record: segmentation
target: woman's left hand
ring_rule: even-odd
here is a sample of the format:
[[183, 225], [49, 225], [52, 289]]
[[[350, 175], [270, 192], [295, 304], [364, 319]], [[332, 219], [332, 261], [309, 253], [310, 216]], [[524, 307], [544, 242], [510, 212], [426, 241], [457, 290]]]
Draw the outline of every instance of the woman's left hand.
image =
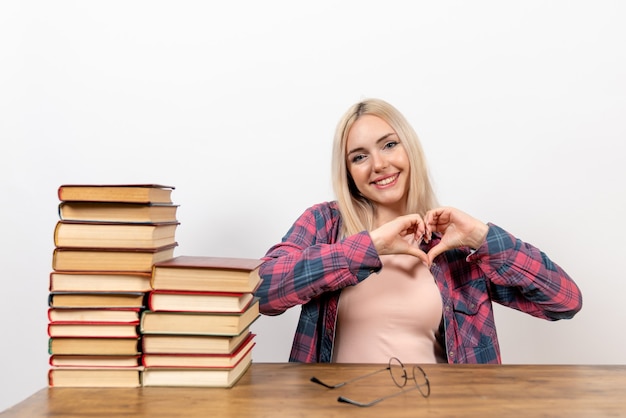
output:
[[471, 216], [457, 209], [449, 207], [442, 207], [428, 211], [424, 217], [426, 231], [424, 238], [427, 243], [430, 240], [433, 232], [437, 232], [442, 234], [441, 241], [427, 253], [429, 265], [431, 265], [436, 256], [448, 250], [460, 247], [465, 246], [475, 249], [479, 248], [485, 241], [489, 228], [486, 224]]

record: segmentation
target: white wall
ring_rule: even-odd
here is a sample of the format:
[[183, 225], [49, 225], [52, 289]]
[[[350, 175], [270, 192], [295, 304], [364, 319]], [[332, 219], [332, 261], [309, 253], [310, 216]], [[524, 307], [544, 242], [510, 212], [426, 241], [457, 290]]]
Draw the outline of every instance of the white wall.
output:
[[[336, 123], [346, 107], [364, 97], [381, 97], [396, 105], [413, 123], [428, 153], [440, 201], [502, 226], [544, 250], [574, 277], [584, 292], [584, 309], [574, 320], [549, 323], [501, 308], [496, 311], [505, 363], [626, 363], [625, 310], [620, 308], [626, 287], [623, 265], [626, 230], [624, 223], [626, 111], [626, 3], [618, 1], [349, 1], [319, 0], [306, 4], [290, 1], [46, 1], [6, 0], [0, 3], [0, 117], [3, 237], [0, 318], [0, 411], [18, 402], [47, 384], [47, 296], [57, 202], [56, 189], [62, 183], [112, 183], [157, 182], [177, 186], [172, 198], [180, 205], [177, 254], [259, 257], [286, 232], [291, 223], [308, 205], [332, 198], [329, 173], [331, 138]], [[286, 361], [298, 312], [296, 308], [281, 317], [261, 318], [254, 326], [257, 338], [255, 361]]]

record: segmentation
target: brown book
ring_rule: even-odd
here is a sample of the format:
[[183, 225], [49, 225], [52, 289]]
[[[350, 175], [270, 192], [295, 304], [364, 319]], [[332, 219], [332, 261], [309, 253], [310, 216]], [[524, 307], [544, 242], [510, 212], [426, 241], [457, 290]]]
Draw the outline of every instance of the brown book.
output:
[[161, 353], [143, 353], [141, 361], [143, 366], [147, 368], [159, 367], [176, 368], [185, 368], [189, 367], [196, 368], [221, 368], [225, 367], [229, 368], [233, 367], [241, 361], [244, 356], [248, 354], [252, 349], [255, 344], [254, 339], [254, 334], [250, 334], [246, 340], [235, 349], [232, 353], [224, 354], [191, 354], [173, 353], [169, 354]]
[[110, 185], [96, 184], [63, 184], [58, 189], [58, 198], [62, 201], [82, 201], [113, 202], [155, 203], [172, 203], [171, 194], [174, 187], [156, 184], [114, 184]]
[[100, 338], [78, 337], [56, 337], [49, 339], [49, 354], [54, 355], [58, 354], [71, 355], [134, 355], [139, 354], [139, 338]]
[[114, 248], [158, 248], [175, 243], [175, 233], [179, 222], [155, 223], [114, 223], [94, 222], [58, 221], [53, 234], [55, 247]]
[[231, 368], [145, 368], [142, 374], [143, 387], [160, 386], [202, 387], [233, 387], [237, 382], [246, 372], [252, 362], [252, 351], [249, 351], [240, 361], [238, 364]]
[[180, 256], [154, 264], [152, 277], [152, 288], [156, 290], [175, 290], [213, 292], [226, 292], [249, 293], [254, 291], [258, 286], [261, 280], [258, 271], [262, 261], [258, 259], [199, 256]]
[[103, 338], [105, 337], [120, 338], [140, 337], [137, 330], [137, 324], [125, 322], [124, 323], [102, 322], [96, 322], [92, 323], [82, 322], [71, 323], [63, 322], [53, 322], [48, 324], [48, 335], [53, 338], [58, 337], [90, 337]]
[[246, 310], [240, 313], [206, 313], [184, 312], [164, 312], [144, 311], [141, 316], [140, 325], [140, 331], [144, 334], [178, 334], [201, 335], [239, 335], [255, 321], [259, 315], [259, 302], [256, 298], [253, 303], [248, 306]]
[[116, 222], [136, 223], [155, 222], [171, 222], [178, 221], [176, 217], [177, 213], [178, 205], [168, 204], [147, 204], [125, 203], [91, 202], [61, 202], [58, 206], [58, 212], [60, 220], [73, 221]]
[[55, 367], [50, 369], [48, 376], [48, 383], [50, 387], [141, 387], [141, 369], [139, 366], [134, 368], [73, 368]]
[[127, 367], [137, 367], [141, 365], [141, 359], [140, 355], [137, 354], [133, 355], [52, 355], [49, 359], [49, 365], [56, 367], [92, 367], [97, 368], [114, 367], [118, 368]]
[[139, 323], [140, 315], [140, 308], [86, 308], [50, 308], [48, 311], [48, 318], [49, 322], [118, 322]]
[[149, 310], [156, 311], [176, 311], [199, 312], [240, 312], [246, 308], [252, 301], [255, 296], [251, 293], [228, 293], [206, 292], [191, 292], [157, 290], [149, 292], [147, 306]]
[[195, 354], [228, 354], [234, 351], [241, 343], [247, 339], [250, 334], [249, 328], [239, 335], [233, 336], [227, 336], [171, 334], [148, 334], [142, 335], [142, 352], [147, 353]]
[[154, 264], [158, 262], [167, 260], [173, 257], [176, 244], [166, 246], [153, 249], [125, 249], [103, 248], [98, 249], [92, 248], [61, 248], [59, 247], [54, 249], [52, 266], [53, 270], [74, 271], [125, 271], [150, 272]]
[[151, 281], [151, 273], [147, 272], [127, 272], [121, 271], [117, 272], [103, 271], [54, 271], [50, 273], [49, 282], [49, 290], [52, 292], [147, 292], [151, 290], [150, 279]]
[[81, 292], [59, 292], [55, 293], [50, 293], [48, 297], [50, 308], [139, 308], [144, 307], [145, 293], [117, 292], [95, 292], [91, 293]]

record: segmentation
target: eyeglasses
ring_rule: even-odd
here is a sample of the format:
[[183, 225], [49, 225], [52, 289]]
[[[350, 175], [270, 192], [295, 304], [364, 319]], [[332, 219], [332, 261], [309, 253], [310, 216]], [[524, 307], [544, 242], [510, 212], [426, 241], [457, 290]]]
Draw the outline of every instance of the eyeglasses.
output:
[[386, 399], [397, 396], [416, 389], [419, 391], [422, 396], [426, 398], [430, 396], [430, 382], [424, 370], [419, 365], [413, 365], [411, 371], [410, 377], [405, 366], [397, 357], [392, 357], [389, 362], [387, 367], [334, 385], [328, 384], [315, 377], [311, 377], [311, 381], [330, 389], [335, 389], [346, 385], [355, 381], [363, 379], [384, 371], [389, 371], [391, 377], [395, 385], [400, 388], [404, 388], [409, 380], [413, 381], [415, 386], [365, 403], [356, 401], [340, 395], [336, 401], [342, 402], [361, 407], [368, 407], [376, 404]]

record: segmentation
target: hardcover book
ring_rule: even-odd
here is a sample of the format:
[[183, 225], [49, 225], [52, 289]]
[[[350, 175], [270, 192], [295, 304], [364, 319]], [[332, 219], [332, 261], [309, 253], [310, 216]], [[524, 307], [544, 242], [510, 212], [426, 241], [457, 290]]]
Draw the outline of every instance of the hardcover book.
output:
[[185, 312], [164, 312], [144, 311], [141, 316], [140, 325], [140, 331], [144, 334], [178, 334], [201, 335], [228, 335], [232, 336], [241, 334], [247, 328], [259, 317], [259, 302], [256, 298], [247, 308], [246, 310], [240, 313], [207, 313]]
[[120, 271], [116, 272], [106, 271], [54, 271], [50, 273], [49, 282], [49, 290], [52, 292], [147, 292], [151, 290], [150, 279], [151, 281], [151, 273], [147, 272], [128, 272]]
[[141, 308], [145, 306], [145, 293], [117, 292], [94, 292], [90, 293], [82, 292], [54, 292], [49, 294], [48, 299], [49, 306], [52, 308]]
[[85, 308], [50, 308], [48, 311], [48, 318], [49, 322], [116, 322], [139, 323], [140, 317], [140, 308], [93, 308], [87, 307]]
[[62, 201], [96, 201], [148, 203], [172, 203], [171, 194], [174, 188], [170, 186], [155, 184], [113, 184], [109, 185], [97, 184], [63, 184], [58, 189], [58, 198]]
[[74, 367], [105, 368], [109, 367], [122, 368], [135, 368], [141, 365], [141, 355], [52, 355], [49, 359], [50, 366], [57, 367]]
[[155, 368], [159, 367], [170, 368], [231, 368], [238, 364], [242, 359], [255, 345], [254, 338], [254, 334], [250, 334], [248, 337], [234, 352], [226, 354], [193, 354], [171, 353], [143, 353], [141, 361], [144, 367], [149, 368]]
[[65, 355], [135, 355], [140, 354], [139, 338], [101, 338], [79, 337], [56, 337], [49, 339], [49, 344], [48, 348], [49, 354], [54, 355], [60, 354]]
[[58, 337], [101, 337], [122, 338], [139, 337], [136, 323], [130, 323], [126, 322], [122, 323], [106, 322], [97, 323], [77, 322], [73, 323], [63, 322], [53, 322], [48, 324], [48, 335], [53, 338]]
[[241, 312], [251, 303], [254, 298], [253, 293], [229, 293], [207, 292], [183, 292], [159, 290], [149, 292], [147, 306], [149, 310], [156, 311], [176, 311], [199, 312]]
[[168, 204], [147, 204], [125, 203], [93, 202], [61, 202], [58, 206], [58, 212], [60, 220], [71, 221], [116, 222], [135, 223], [143, 223], [172, 222], [177, 221], [177, 213], [178, 205]]
[[48, 382], [50, 387], [141, 387], [141, 369], [139, 366], [134, 368], [83, 368], [73, 367], [69, 368], [59, 367], [54, 367], [49, 370], [48, 375]]
[[156, 290], [176, 290], [212, 292], [224, 292], [247, 293], [253, 292], [258, 286], [261, 280], [258, 271], [263, 260], [257, 259], [198, 256], [179, 256], [168, 260], [154, 263], [152, 278], [152, 288]]
[[232, 387], [245, 373], [252, 362], [252, 351], [249, 351], [239, 362], [238, 364], [231, 368], [145, 368], [142, 374], [143, 387], [160, 386], [204, 387]]
[[143, 353], [159, 353], [182, 354], [228, 354], [234, 351], [241, 343], [247, 339], [250, 333], [248, 328], [238, 335], [232, 336], [196, 335], [174, 334], [148, 334], [142, 335], [142, 349]]
[[151, 223], [117, 223], [70, 221], [59, 221], [56, 225], [53, 236], [55, 246], [60, 247], [107, 248], [157, 248], [175, 244], [175, 233], [179, 223], [175, 222]]
[[124, 249], [102, 248], [97, 249], [93, 248], [54, 248], [52, 267], [55, 270], [72, 271], [85, 271], [89, 270], [94, 271], [98, 270], [119, 271], [127, 271], [148, 272], [152, 271], [153, 264], [173, 258], [175, 248], [177, 244], [172, 244], [167, 246], [161, 247], [154, 249]]

